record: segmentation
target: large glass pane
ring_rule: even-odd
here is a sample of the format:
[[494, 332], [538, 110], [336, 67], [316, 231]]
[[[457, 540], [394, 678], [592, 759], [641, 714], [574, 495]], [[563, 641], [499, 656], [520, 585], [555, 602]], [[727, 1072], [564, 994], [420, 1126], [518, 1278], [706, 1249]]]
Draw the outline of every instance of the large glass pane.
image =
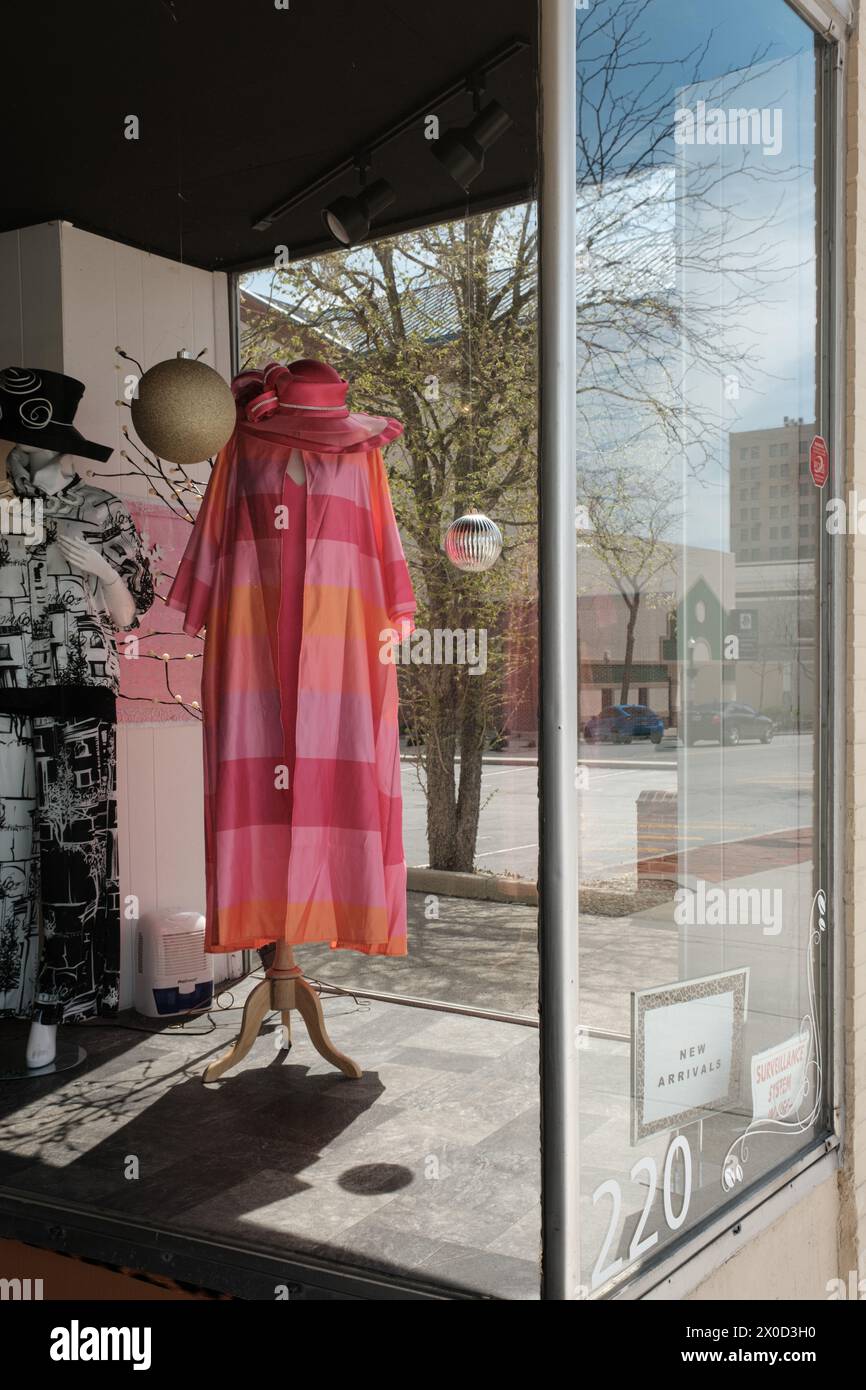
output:
[[[310, 355], [328, 356], [351, 381], [353, 406], [403, 420], [406, 434], [386, 453], [394, 505], [419, 606], [415, 631], [382, 648], [398, 665], [405, 851], [409, 875], [409, 956], [386, 960], [322, 948], [305, 953], [305, 967], [334, 986], [430, 999], [461, 1007], [537, 1021], [536, 879], [537, 875], [536, 314], [536, 207], [528, 203], [240, 277], [241, 362], [252, 365]], [[500, 531], [503, 552], [484, 568], [466, 568], [475, 533], [490, 533], [490, 522]], [[449, 527], [462, 517], [460, 532], [449, 546]]]
[[722, 25], [713, 6], [671, 0], [603, 0], [577, 16], [578, 398], [577, 507], [580, 748], [582, 1239], [585, 1289], [592, 1296], [660, 1252], [757, 1180], [789, 1162], [823, 1127], [825, 1034], [820, 982], [826, 922], [817, 865], [819, 491], [809, 473], [813, 439], [825, 434], [816, 349], [820, 310], [816, 188], [818, 66], [812, 31], [778, 0], [728, 5]]

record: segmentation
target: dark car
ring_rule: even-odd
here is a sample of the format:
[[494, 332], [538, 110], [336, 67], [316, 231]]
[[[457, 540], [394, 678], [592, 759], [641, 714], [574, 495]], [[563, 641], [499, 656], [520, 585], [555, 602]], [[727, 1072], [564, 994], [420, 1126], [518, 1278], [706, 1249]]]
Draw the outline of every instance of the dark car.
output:
[[610, 705], [599, 714], [589, 718], [584, 727], [584, 735], [587, 741], [608, 740], [617, 743], [629, 743], [636, 738], [648, 738], [654, 743], [660, 743], [664, 732], [664, 725], [661, 717], [646, 705]]
[[749, 705], [733, 701], [717, 701], [695, 706], [687, 710], [685, 724], [686, 743], [694, 744], [703, 740], [734, 746], [746, 740], [759, 741], [768, 745], [772, 740], [775, 732], [775, 723], [771, 718], [758, 712]]

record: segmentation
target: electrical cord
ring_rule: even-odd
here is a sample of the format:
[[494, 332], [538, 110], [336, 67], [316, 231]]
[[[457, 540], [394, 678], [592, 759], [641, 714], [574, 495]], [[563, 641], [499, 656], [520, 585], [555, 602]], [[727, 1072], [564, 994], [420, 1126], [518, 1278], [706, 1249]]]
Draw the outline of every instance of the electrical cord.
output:
[[[79, 1025], [86, 1029], [105, 1028], [122, 1031], [128, 1031], [155, 1036], [171, 1035], [193, 1037], [206, 1036], [217, 1030], [219, 1026], [213, 1017], [214, 1013], [237, 1011], [243, 1008], [244, 1004], [235, 1004], [232, 988], [236, 988], [249, 978], [265, 978], [254, 969], [231, 983], [216, 994], [216, 1002], [200, 1009], [191, 1009], [184, 1014], [182, 1022], [167, 1023], [162, 1026], [150, 1027], [107, 1020], [88, 1020]], [[212, 1025], [207, 1029], [193, 1030], [188, 1025], [188, 1021], [205, 1019]], [[232, 1002], [224, 1005], [218, 1002], [227, 994]]]
[[[84, 1029], [110, 1028], [114, 1030], [133, 1032], [150, 1036], [201, 1037], [208, 1036], [220, 1028], [213, 1014], [243, 1010], [244, 1003], [235, 1003], [233, 991], [249, 979], [265, 980], [266, 974], [263, 967], [256, 967], [219, 991], [211, 1005], [198, 1009], [192, 1009], [185, 1013], [182, 1022], [167, 1023], [162, 1026], [150, 1027], [107, 1020], [87, 1020], [78, 1025]], [[355, 1011], [370, 1012], [370, 1001], [359, 999], [351, 990], [304, 974], [303, 979], [309, 984], [320, 991], [324, 987], [336, 997], [351, 998], [355, 1005]], [[200, 1022], [206, 1020], [210, 1026], [206, 1028], [194, 1029], [189, 1026], [190, 1021]], [[218, 1002], [227, 994], [232, 1002], [225, 1004]]]

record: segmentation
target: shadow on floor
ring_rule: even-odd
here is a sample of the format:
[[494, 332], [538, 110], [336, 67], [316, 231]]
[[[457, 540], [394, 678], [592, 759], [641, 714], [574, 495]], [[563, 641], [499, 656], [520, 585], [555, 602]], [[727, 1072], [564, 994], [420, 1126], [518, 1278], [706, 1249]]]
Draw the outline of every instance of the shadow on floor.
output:
[[534, 1030], [388, 1005], [325, 1000], [326, 1019], [335, 1044], [368, 1067], [360, 1080], [349, 1080], [324, 1063], [301, 1036], [290, 1053], [276, 1050], [277, 1020], [269, 1021], [245, 1062], [213, 1085], [203, 1086], [200, 1073], [236, 1032], [237, 1014], [209, 1034], [127, 1034], [102, 1025], [83, 1043], [92, 1051], [84, 1068], [45, 1080], [0, 1085], [0, 1179], [8, 1189], [277, 1254], [305, 1256], [509, 1299], [537, 1297], [538, 1186], [537, 1037]]

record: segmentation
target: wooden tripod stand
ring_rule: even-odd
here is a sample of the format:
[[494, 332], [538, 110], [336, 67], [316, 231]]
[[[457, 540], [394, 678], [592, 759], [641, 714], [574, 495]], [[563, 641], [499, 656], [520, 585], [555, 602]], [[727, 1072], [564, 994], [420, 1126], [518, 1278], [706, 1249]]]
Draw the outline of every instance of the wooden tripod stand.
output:
[[239, 1037], [224, 1055], [210, 1064], [203, 1073], [202, 1080], [206, 1083], [215, 1081], [246, 1056], [258, 1036], [263, 1020], [269, 1012], [280, 1011], [287, 1046], [291, 1046], [291, 1010], [297, 1009], [306, 1025], [311, 1041], [318, 1052], [350, 1078], [357, 1079], [363, 1075], [358, 1064], [335, 1048], [327, 1034], [319, 996], [302, 977], [300, 968], [294, 961], [292, 948], [285, 940], [276, 943], [276, 951], [273, 963], [266, 973], [266, 978], [251, 991], [245, 1003]]

